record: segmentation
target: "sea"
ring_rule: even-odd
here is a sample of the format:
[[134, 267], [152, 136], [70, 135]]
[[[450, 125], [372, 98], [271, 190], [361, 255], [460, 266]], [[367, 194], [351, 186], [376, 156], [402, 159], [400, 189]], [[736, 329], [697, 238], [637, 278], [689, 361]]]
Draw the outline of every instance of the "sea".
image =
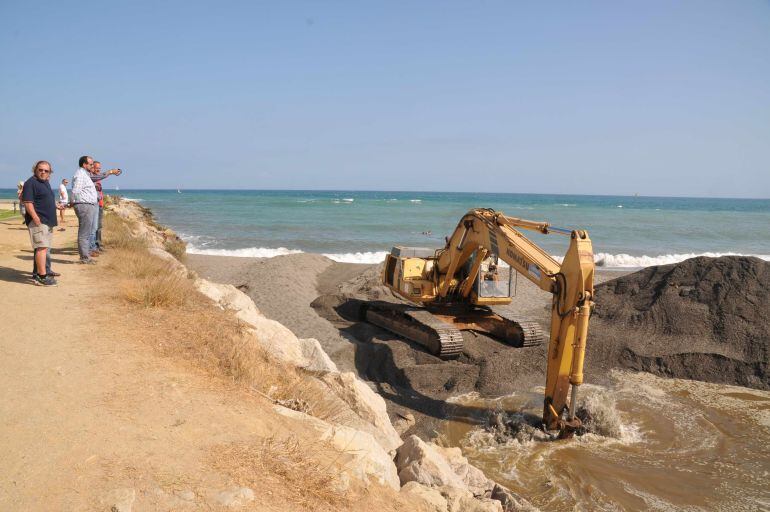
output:
[[[188, 253], [262, 258], [300, 252], [320, 253], [340, 262], [377, 263], [395, 245], [439, 247], [444, 245], [444, 237], [452, 233], [462, 215], [472, 208], [493, 208], [513, 217], [546, 222], [558, 227], [589, 230], [598, 266], [610, 269], [624, 269], [672, 263], [699, 255], [716, 256], [728, 254], [751, 255], [770, 261], [770, 199], [736, 199], [542, 194], [353, 191], [208, 190], [123, 190], [106, 192], [135, 200], [152, 210], [159, 222], [172, 228], [188, 242]], [[563, 255], [568, 245], [567, 237], [526, 232], [528, 236], [556, 257]], [[0, 198], [15, 199], [15, 190], [2, 190]]]

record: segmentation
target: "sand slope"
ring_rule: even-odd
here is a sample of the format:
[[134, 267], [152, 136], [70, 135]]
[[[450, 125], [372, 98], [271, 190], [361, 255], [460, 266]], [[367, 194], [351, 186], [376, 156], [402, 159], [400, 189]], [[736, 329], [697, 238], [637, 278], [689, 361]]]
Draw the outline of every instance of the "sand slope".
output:
[[596, 290], [596, 309], [592, 325], [592, 339], [588, 363], [605, 367], [621, 367], [647, 371], [658, 375], [732, 384], [770, 390], [768, 367], [770, 340], [770, 321], [766, 318], [770, 307], [770, 264], [757, 258], [728, 256], [719, 258], [694, 258], [677, 264], [651, 267], [598, 286]]

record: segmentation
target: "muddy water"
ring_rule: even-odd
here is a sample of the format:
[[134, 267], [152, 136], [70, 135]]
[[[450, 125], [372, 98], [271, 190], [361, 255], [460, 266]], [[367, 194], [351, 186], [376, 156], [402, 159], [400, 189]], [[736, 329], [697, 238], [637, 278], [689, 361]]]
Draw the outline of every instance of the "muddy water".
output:
[[532, 504], [543, 510], [770, 510], [770, 392], [684, 380], [664, 379], [641, 373], [613, 372], [606, 387], [586, 385], [581, 387], [581, 401], [594, 415], [594, 432], [569, 441], [497, 438], [478, 424], [484, 420], [480, 411], [498, 408], [516, 416], [541, 415], [542, 389], [491, 400], [469, 395], [455, 399], [456, 418], [447, 424], [445, 434], [450, 444], [462, 447], [466, 456], [489, 476], [529, 499]]

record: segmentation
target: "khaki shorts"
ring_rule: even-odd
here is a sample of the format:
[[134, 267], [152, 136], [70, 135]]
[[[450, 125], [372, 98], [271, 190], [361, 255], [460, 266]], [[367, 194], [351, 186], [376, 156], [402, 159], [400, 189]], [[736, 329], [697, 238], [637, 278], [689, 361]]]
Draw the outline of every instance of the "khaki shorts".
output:
[[28, 227], [31, 243], [33, 249], [44, 248], [50, 248], [52, 244], [53, 229], [47, 225], [43, 224], [36, 226], [31, 222]]

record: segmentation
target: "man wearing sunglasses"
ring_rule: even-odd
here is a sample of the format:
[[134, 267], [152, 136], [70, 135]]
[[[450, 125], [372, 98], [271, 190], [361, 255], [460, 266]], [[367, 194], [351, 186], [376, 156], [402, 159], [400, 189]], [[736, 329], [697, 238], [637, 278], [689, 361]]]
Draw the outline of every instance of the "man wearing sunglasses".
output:
[[52, 170], [50, 163], [46, 161], [39, 161], [32, 167], [33, 176], [24, 183], [22, 194], [22, 200], [26, 208], [25, 221], [27, 225], [34, 253], [34, 268], [33, 277], [35, 284], [43, 286], [56, 286], [55, 273], [50, 270], [50, 253], [54, 226], [57, 226], [57, 206], [54, 194], [50, 186], [49, 180]]

